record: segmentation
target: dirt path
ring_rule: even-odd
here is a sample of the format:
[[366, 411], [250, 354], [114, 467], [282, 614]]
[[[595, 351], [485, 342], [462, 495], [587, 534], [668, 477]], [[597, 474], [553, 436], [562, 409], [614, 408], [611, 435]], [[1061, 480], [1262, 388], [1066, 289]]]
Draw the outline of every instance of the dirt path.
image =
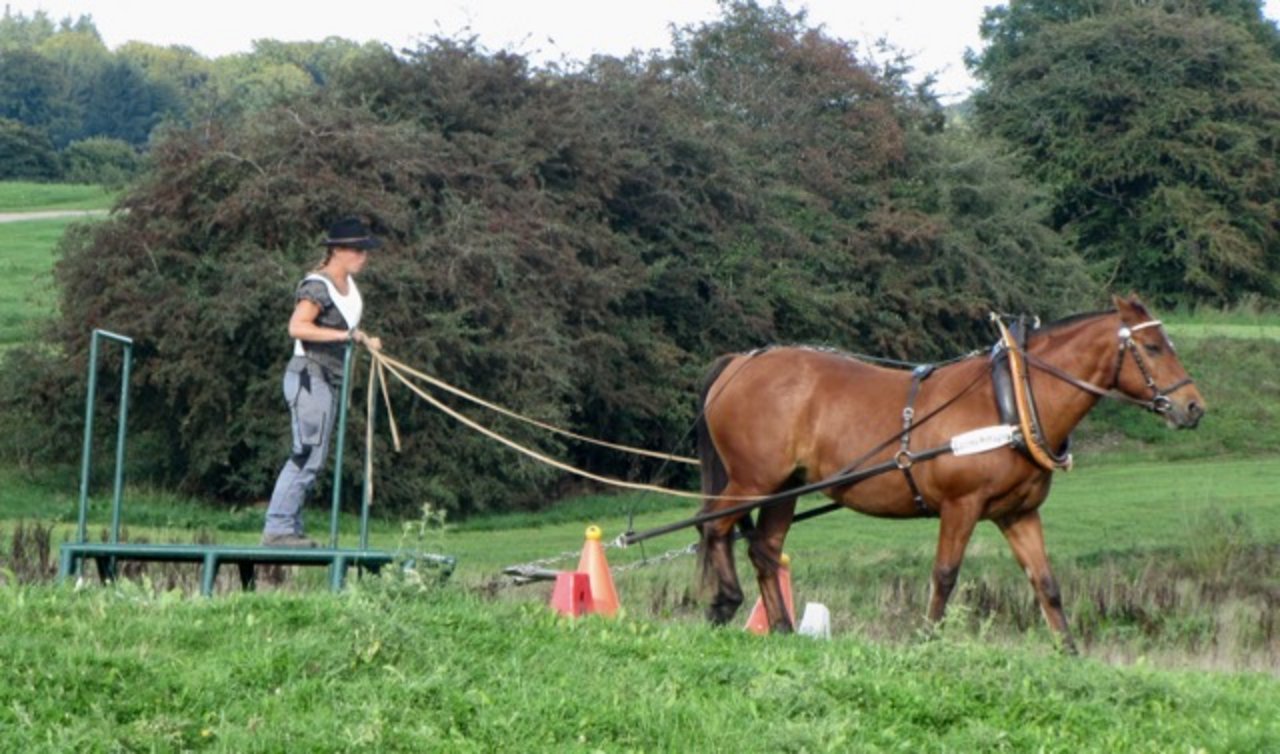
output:
[[42, 220], [81, 217], [85, 218], [106, 216], [110, 210], [102, 209], [96, 210], [51, 210], [24, 212], [0, 212], [0, 223], [7, 223], [34, 220]]

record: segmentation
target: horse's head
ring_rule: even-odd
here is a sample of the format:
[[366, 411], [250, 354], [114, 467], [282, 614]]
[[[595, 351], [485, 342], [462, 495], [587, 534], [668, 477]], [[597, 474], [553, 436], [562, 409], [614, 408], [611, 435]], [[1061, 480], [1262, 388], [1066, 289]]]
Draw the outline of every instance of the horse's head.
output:
[[1194, 428], [1205, 413], [1204, 399], [1178, 359], [1176, 352], [1162, 325], [1134, 294], [1127, 299], [1114, 298], [1121, 325], [1119, 336], [1120, 353], [1114, 389], [1140, 401], [1146, 402], [1153, 411], [1163, 416], [1171, 428]]

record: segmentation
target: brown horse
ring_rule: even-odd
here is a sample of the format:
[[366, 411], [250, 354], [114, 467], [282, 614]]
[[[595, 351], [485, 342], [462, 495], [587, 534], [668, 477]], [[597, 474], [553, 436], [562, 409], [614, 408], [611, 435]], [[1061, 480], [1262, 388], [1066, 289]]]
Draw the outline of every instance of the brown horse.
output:
[[[806, 348], [780, 347], [721, 357], [705, 379], [699, 435], [705, 514], [741, 506], [743, 497], [784, 493], [779, 503], [761, 507], [753, 525], [748, 513], [739, 512], [701, 524], [701, 554], [703, 577], [715, 590], [707, 616], [717, 624], [730, 620], [744, 599], [735, 570], [731, 533], [736, 522], [743, 526], [772, 631], [788, 632], [794, 628], [784, 608], [777, 576], [779, 559], [795, 510], [795, 496], [787, 497], [785, 491], [834, 476], [850, 467], [889, 462], [888, 471], [825, 492], [841, 505], [872, 516], [906, 518], [936, 514], [941, 519], [928, 616], [933, 623], [941, 620], [973, 529], [979, 520], [990, 519], [1000, 528], [1032, 584], [1047, 622], [1070, 652], [1075, 649], [1046, 554], [1039, 510], [1049, 491], [1053, 467], [1010, 445], [963, 456], [945, 452], [916, 462], [911, 453], [948, 444], [956, 435], [1002, 423], [989, 358], [973, 357], [940, 367], [922, 381], [907, 371], [878, 367], [839, 353]], [[1172, 427], [1194, 428], [1206, 409], [1203, 399], [1183, 368], [1162, 328], [1137, 298], [1114, 299], [1115, 311], [1075, 316], [1031, 332], [1025, 346], [1014, 349], [1027, 370], [1025, 392], [1038, 411], [1040, 443], [1048, 452], [1064, 447], [1071, 432], [1103, 394], [1117, 394], [1160, 414]], [[914, 426], [904, 431], [904, 408], [913, 402]]]

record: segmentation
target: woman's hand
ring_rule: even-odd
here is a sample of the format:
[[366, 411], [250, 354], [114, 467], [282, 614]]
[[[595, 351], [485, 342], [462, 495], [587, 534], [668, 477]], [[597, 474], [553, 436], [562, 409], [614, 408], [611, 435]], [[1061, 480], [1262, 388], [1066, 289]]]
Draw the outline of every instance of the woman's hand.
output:
[[358, 344], [362, 344], [373, 351], [380, 351], [382, 348], [382, 343], [380, 338], [375, 336], [370, 336], [361, 330], [357, 330], [355, 336], [355, 340]]

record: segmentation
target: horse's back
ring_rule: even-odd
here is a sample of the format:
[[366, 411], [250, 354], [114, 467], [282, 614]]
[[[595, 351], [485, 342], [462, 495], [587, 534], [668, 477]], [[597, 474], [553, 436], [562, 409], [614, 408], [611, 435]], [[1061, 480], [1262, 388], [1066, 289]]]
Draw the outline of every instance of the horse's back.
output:
[[704, 408], [708, 429], [727, 467], [736, 478], [753, 477], [754, 486], [770, 487], [801, 467], [813, 467], [833, 450], [832, 446], [844, 444], [852, 430], [894, 430], [888, 419], [884, 427], [867, 428], [866, 423], [887, 415], [874, 409], [898, 403], [910, 375], [900, 371], [881, 368], [837, 352], [801, 347], [780, 347], [741, 355], [726, 364], [707, 391]]

